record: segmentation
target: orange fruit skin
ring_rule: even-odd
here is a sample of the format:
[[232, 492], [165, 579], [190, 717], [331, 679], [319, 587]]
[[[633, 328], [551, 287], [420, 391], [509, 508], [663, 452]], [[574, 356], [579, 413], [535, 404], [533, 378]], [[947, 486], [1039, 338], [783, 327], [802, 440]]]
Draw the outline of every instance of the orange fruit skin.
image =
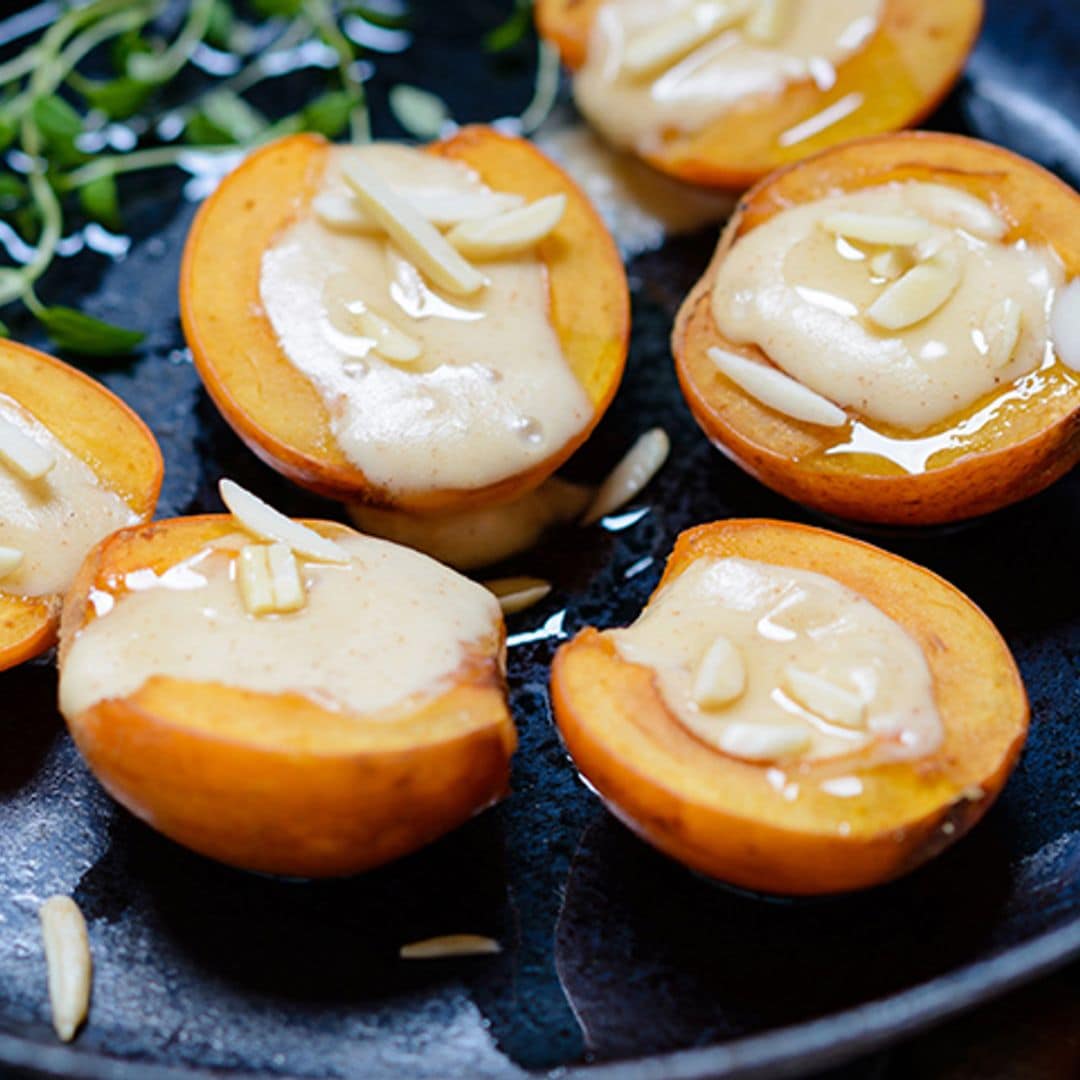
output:
[[[107, 699], [66, 720], [77, 747], [106, 790], [136, 816], [180, 844], [223, 863], [260, 872], [312, 878], [356, 874], [414, 851], [457, 827], [506, 794], [516, 736], [496, 655], [470, 655], [450, 685], [425, 699], [377, 716], [348, 715], [326, 709], [299, 694], [271, 694], [156, 675], [128, 697]], [[231, 517], [212, 515], [165, 521], [116, 533], [97, 547], [85, 563], [65, 605], [60, 646], [61, 669], [77, 631], [94, 617], [88, 598], [92, 588], [115, 589], [116, 577], [136, 568], [165, 569], [236, 529]], [[349, 536], [347, 527], [324, 522], [307, 522], [326, 536]]]
[[[650, 669], [622, 659], [609, 639], [589, 627], [559, 649], [552, 669], [551, 690], [556, 722], [575, 764], [613, 813], [650, 844], [698, 872], [750, 890], [787, 895], [828, 894], [871, 887], [912, 870], [954, 842], [978, 821], [994, 801], [1015, 765], [1028, 732], [1029, 708], [1020, 675], [1004, 641], [986, 617], [960, 592], [927, 570], [864, 543], [807, 526], [764, 520], [730, 520], [699, 526], [680, 535], [659, 587], [674, 579], [698, 558], [737, 556], [826, 574], [862, 594], [914, 636], [926, 656], [945, 733], [941, 747], [925, 759], [859, 768], [859, 754], [787, 769], [787, 779], [799, 785], [797, 798], [786, 800], [769, 780], [767, 767], [734, 759], [705, 745], [684, 728], [662, 700]], [[861, 796], [839, 800], [820, 788], [823, 778], [855, 775], [863, 783]]]
[[[163, 478], [163, 458], [153, 434], [137, 414], [104, 386], [76, 369], [51, 356], [12, 341], [0, 340], [0, 392], [21, 403], [71, 451], [91, 468], [104, 486], [121, 496], [142, 520], [150, 520], [157, 503]], [[56, 642], [62, 596], [22, 597], [0, 593], [0, 670], [11, 668], [44, 652]]]
[[594, 412], [582, 431], [550, 457], [524, 472], [481, 488], [393, 493], [371, 482], [343, 453], [332, 434], [329, 414], [313, 384], [287, 359], [261, 306], [259, 286], [262, 255], [279, 233], [304, 210], [318, 189], [331, 144], [316, 135], [291, 135], [255, 152], [226, 178], [199, 210], [186, 243], [181, 272], [180, 301], [184, 331], [205, 386], [224, 418], [262, 460], [296, 483], [329, 497], [422, 514], [463, 510], [512, 500], [539, 485], [585, 441], [611, 402], [622, 376], [629, 339], [629, 294], [621, 259], [610, 235], [586, 196], [560, 168], [528, 143], [484, 127], [466, 127], [447, 140], [425, 147], [429, 153], [464, 161], [495, 189], [534, 198], [563, 192], [569, 203], [558, 228], [537, 247], [548, 273], [551, 319], [570, 365], [592, 403]]
[[879, 137], [836, 148], [771, 176], [747, 193], [723, 234], [711, 264], [682, 305], [673, 330], [672, 347], [681, 388], [696, 421], [718, 449], [767, 486], [801, 504], [841, 518], [879, 524], [906, 526], [938, 525], [976, 517], [1036, 494], [1067, 473], [1080, 459], [1080, 379], [1064, 376], [1059, 394], [1029, 400], [1003, 422], [989, 427], [978, 448], [953, 452], [923, 473], [867, 472], [852, 455], [823, 456], [832, 437], [765, 407], [718, 373], [707, 352], [713, 346], [768, 361], [763, 351], [725, 340], [713, 320], [710, 300], [716, 273], [737, 239], [785, 208], [844, 192], [897, 180], [945, 182], [986, 200], [1011, 226], [1004, 241], [1051, 245], [1065, 264], [1067, 278], [1080, 274], [1080, 197], [1064, 183], [1031, 162], [1001, 148], [960, 136], [920, 132]]

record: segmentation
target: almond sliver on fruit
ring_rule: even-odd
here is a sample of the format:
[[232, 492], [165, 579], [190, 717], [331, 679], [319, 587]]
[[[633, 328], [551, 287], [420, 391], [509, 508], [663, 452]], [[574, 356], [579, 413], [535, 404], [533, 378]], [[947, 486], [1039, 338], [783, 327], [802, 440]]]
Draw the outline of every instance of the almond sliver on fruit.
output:
[[778, 370], [717, 347], [712, 347], [708, 351], [709, 356], [723, 374], [748, 394], [770, 408], [794, 419], [827, 427], [840, 427], [848, 422], [848, 415], [834, 403]]
[[392, 323], [369, 309], [353, 315], [361, 333], [374, 341], [375, 351], [385, 359], [401, 363], [411, 363], [421, 356], [423, 349], [420, 343], [398, 328]]
[[742, 655], [734, 644], [726, 637], [718, 636], [705, 653], [697, 669], [692, 690], [692, 697], [697, 704], [706, 709], [722, 708], [741, 697], [746, 688], [746, 668]]
[[1058, 291], [1055, 297], [1051, 315], [1051, 336], [1055, 353], [1065, 366], [1076, 371], [1080, 371], [1080, 277]]
[[784, 689], [797, 703], [821, 718], [845, 727], [860, 728], [864, 726], [865, 705], [860, 695], [838, 686], [822, 676], [789, 665], [784, 671]]
[[731, 723], [726, 726], [717, 739], [717, 745], [725, 752], [734, 757], [753, 762], [766, 762], [796, 755], [806, 750], [810, 744], [810, 733], [802, 726], [747, 723]]
[[296, 553], [317, 561], [336, 563], [347, 563], [351, 561], [350, 554], [333, 541], [321, 536], [313, 530], [287, 517], [233, 481], [223, 478], [219, 484], [219, 492], [223, 502], [242, 527], [257, 538], [286, 544]]
[[828, 232], [854, 241], [872, 245], [909, 246], [929, 238], [935, 227], [921, 216], [897, 214], [877, 214], [849, 211], [840, 211], [828, 215], [821, 220], [822, 227]]
[[999, 368], [1008, 365], [1014, 356], [1021, 334], [1023, 323], [1023, 309], [1017, 301], [1009, 297], [994, 306], [989, 312], [984, 325], [984, 332], [988, 349], [988, 358], [992, 367]]
[[552, 585], [543, 579], [521, 576], [489, 580], [483, 583], [496, 597], [504, 614], [515, 614], [537, 603], [551, 593]]
[[747, 38], [759, 44], [774, 44], [784, 35], [791, 24], [793, 16], [793, 0], [758, 0], [744, 24], [743, 30]]
[[283, 613], [297, 611], [304, 606], [306, 599], [304, 584], [300, 575], [298, 563], [292, 549], [284, 543], [275, 543], [267, 546], [267, 562], [270, 575], [275, 611]]
[[696, 3], [691, 7], [642, 30], [631, 38], [624, 52], [622, 69], [632, 77], [645, 77], [667, 68], [714, 35], [734, 25], [744, 17], [749, 8], [748, 2], [732, 1]]
[[987, 240], [1000, 240], [1008, 230], [1008, 224], [984, 201], [966, 192], [944, 184], [922, 183], [913, 187], [909, 196], [923, 213], [934, 220]]
[[343, 175], [364, 210], [378, 222], [406, 257], [411, 261], [437, 286], [456, 296], [470, 296], [483, 289], [488, 280], [461, 256], [432, 224], [423, 217], [406, 199], [386, 185], [373, 171], [355, 162], [350, 162], [344, 167]]
[[0, 417], [0, 461], [25, 480], [38, 480], [45, 476], [55, 465], [55, 457], [51, 452], [37, 443], [14, 424]]
[[560, 193], [542, 198], [524, 207], [506, 212], [497, 216], [458, 224], [446, 235], [449, 242], [462, 254], [475, 258], [495, 258], [515, 254], [533, 247], [547, 236], [557, 227], [565, 212], [567, 201], [566, 195]]
[[272, 612], [275, 608], [273, 587], [268, 558], [268, 544], [248, 544], [240, 550], [237, 560], [237, 584], [245, 610], [250, 614], [256, 616]]
[[950, 299], [960, 284], [961, 275], [957, 260], [943, 251], [914, 267], [884, 290], [867, 311], [868, 318], [884, 329], [892, 331], [902, 330], [919, 323], [933, 315]]

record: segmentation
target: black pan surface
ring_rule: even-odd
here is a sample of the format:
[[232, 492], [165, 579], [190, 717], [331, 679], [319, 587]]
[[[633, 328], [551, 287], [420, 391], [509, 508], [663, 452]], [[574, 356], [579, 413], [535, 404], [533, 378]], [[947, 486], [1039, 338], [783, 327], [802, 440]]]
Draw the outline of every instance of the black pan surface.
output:
[[[577, 470], [598, 477], [644, 428], [661, 423], [673, 438], [673, 457], [644, 500], [606, 529], [563, 534], [507, 569], [547, 577], [557, 586], [545, 604], [511, 618], [510, 680], [522, 739], [507, 803], [417, 856], [354, 880], [321, 884], [271, 880], [222, 868], [174, 846], [114, 806], [83, 767], [55, 712], [55, 675], [47, 660], [0, 676], [5, 704], [0, 722], [0, 1067], [105, 1080], [214, 1074], [301, 1077], [503, 1078], [559, 1068], [581, 1075], [628, 1078], [795, 1076], [854, 1057], [1006, 990], [1080, 954], [1080, 621], [1076, 545], [1080, 523], [1080, 477], [1075, 474], [1023, 505], [953, 533], [875, 539], [957, 583], [994, 618], [1015, 652], [1030, 692], [1034, 719], [1028, 748], [1002, 799], [968, 839], [906, 880], [848, 898], [778, 903], [703, 882], [650, 850], [607, 815], [574, 774], [553, 729], [546, 691], [547, 667], [558, 643], [584, 625], [615, 625], [632, 619], [654, 586], [676, 533], [689, 525], [732, 515], [814, 520], [746, 477], [707, 445], [681, 402], [666, 342], [675, 309], [709, 258], [715, 229], [633, 260], [634, 330], [627, 381]], [[52, 275], [53, 297], [152, 330], [136, 361], [91, 370], [143, 414], [163, 445], [168, 467], [160, 515], [216, 510], [215, 481], [227, 473], [292, 512], [336, 517], [334, 508], [296, 491], [246, 453], [203, 394], [179, 330], [176, 295], [178, 258], [199, 185], [159, 173], [128, 188], [125, 203], [132, 244], [121, 259], [82, 251]], [[962, 83], [930, 125], [1000, 141], [1080, 184], [1080, 7], [1061, 0], [990, 0], [987, 26]], [[412, 49], [376, 58], [371, 88], [379, 135], [399, 134], [385, 109], [385, 88], [402, 79], [444, 95], [459, 120], [487, 119], [523, 108], [532, 88], [531, 48], [502, 61], [482, 56], [477, 42], [506, 4], [418, 2]], [[96, 967], [92, 1021], [74, 1045], [61, 1048], [50, 1033], [36, 913], [39, 900], [55, 892], [72, 893], [88, 917]], [[396, 959], [399, 943], [464, 930], [494, 935], [506, 946], [501, 956], [406, 965]], [[39, 345], [31, 327], [15, 323], [14, 334]]]

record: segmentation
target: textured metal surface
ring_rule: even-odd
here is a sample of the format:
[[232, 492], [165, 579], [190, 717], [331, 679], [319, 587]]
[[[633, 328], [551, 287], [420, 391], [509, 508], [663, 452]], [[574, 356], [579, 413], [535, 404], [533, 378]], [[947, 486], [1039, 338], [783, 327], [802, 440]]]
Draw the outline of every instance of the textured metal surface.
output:
[[[1029, 746], [1003, 798], [973, 835], [905, 881], [849, 898], [796, 902], [765, 901], [702, 881], [651, 851], [606, 815], [572, 772], [553, 730], [546, 695], [547, 666], [559, 640], [586, 625], [629, 621], [653, 588], [676, 533], [688, 525], [733, 514], [808, 520], [803, 512], [757, 486], [708, 447], [682, 404], [670, 365], [667, 335], [676, 306], [707, 261], [713, 236], [676, 241], [633, 262], [635, 325], [628, 379], [610, 416], [575, 468], [597, 476], [644, 427], [662, 423], [674, 439], [673, 458], [640, 511], [625, 515], [619, 528], [562, 535], [513, 569], [550, 578], [557, 586], [545, 604], [512, 618], [511, 683], [522, 737], [509, 801], [425, 852], [355, 881], [313, 884], [269, 880], [224, 869], [177, 848], [114, 807], [81, 765], [54, 711], [55, 677], [47, 661], [0, 676], [0, 1064], [89, 1077], [154, 1077], [206, 1070], [300, 1077], [515, 1077], [525, 1070], [621, 1061], [619, 1076], [790, 1075], [851, 1056], [1045, 970], [1080, 948], [1080, 763], [1076, 541], [1080, 524], [1080, 479], [1075, 474], [1031, 502], [951, 534], [879, 541], [945, 575], [979, 602], [1009, 638], [1031, 692], [1034, 720]], [[154, 328], [145, 354], [131, 365], [95, 372], [145, 416], [162, 443], [168, 465], [162, 515], [217, 508], [212, 485], [224, 471], [294, 512], [334, 515], [334, 508], [294, 491], [245, 451], [209, 405], [183, 349], [174, 297], [178, 256], [191, 212], [174, 180], [154, 178], [131, 192], [128, 217], [136, 242], [125, 260], [73, 259], [63, 292], [87, 297], [90, 310]], [[1073, 4], [991, 2], [989, 24], [964, 84], [934, 122], [996, 138], [1080, 180], [1080, 94], [1074, 68], [1080, 32]], [[528, 96], [528, 72], [474, 60], [478, 22], [462, 22], [464, 6], [432, 3], [420, 24], [417, 51], [379, 61], [379, 79], [407, 78], [443, 92], [464, 120], [518, 108]], [[56, 1046], [48, 1025], [35, 907], [58, 890], [74, 895], [87, 915], [97, 968], [92, 1022], [71, 1049]], [[400, 942], [461, 929], [491, 934], [507, 945], [501, 957], [402, 965], [395, 954]]]

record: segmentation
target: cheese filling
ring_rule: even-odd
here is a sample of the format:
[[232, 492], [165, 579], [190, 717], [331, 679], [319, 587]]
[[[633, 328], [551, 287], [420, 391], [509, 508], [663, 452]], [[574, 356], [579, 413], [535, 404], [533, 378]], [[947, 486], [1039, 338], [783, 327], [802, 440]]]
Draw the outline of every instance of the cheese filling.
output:
[[1002, 242], [1007, 226], [987, 205], [959, 190], [910, 180], [879, 186], [786, 209], [738, 239], [720, 264], [712, 294], [712, 316], [723, 337], [738, 345], [757, 345], [779, 369], [836, 405], [849, 407], [868, 420], [909, 433], [922, 432], [971, 407], [980, 398], [1053, 361], [1049, 322], [1056, 292], [1064, 282], [1063, 266], [1052, 249]]
[[238, 554], [251, 543], [248, 536], [240, 534], [216, 542], [160, 574], [148, 569], [131, 572], [89, 596], [97, 616], [78, 632], [66, 656], [60, 680], [60, 705], [66, 716], [77, 715], [102, 700], [130, 696], [155, 675], [273, 694], [295, 692], [329, 708], [367, 717], [419, 695], [432, 696], [445, 687], [473, 651], [498, 655], [501, 619], [499, 603], [488, 590], [410, 550], [357, 535], [336, 541], [352, 557], [348, 564], [317, 563], [298, 559], [307, 599], [299, 610], [288, 614], [250, 614], [238, 584]]
[[15, 400], [0, 393], [0, 422], [11, 424], [50, 455], [54, 464], [38, 479], [28, 479], [0, 460], [0, 546], [20, 552], [23, 558], [0, 579], [0, 593], [26, 597], [46, 596], [66, 591], [87, 553], [97, 542], [118, 529], [136, 523], [140, 518], [119, 495], [103, 487], [91, 468], [79, 458]]
[[836, 66], [863, 48], [878, 27], [883, 0], [798, 0], [794, 3], [775, 3], [765, 0], [610, 0], [600, 8], [592, 27], [586, 61], [575, 78], [574, 90], [577, 103], [589, 122], [615, 144], [647, 153], [659, 149], [668, 134], [695, 134], [748, 98], [779, 95], [792, 83], [813, 80], [826, 90], [836, 81]]
[[[288, 359], [311, 380], [326, 404], [334, 436], [345, 456], [374, 484], [394, 493], [483, 487], [536, 467], [579, 434], [592, 416], [592, 405], [566, 360], [550, 317], [546, 267], [533, 250], [511, 251], [553, 207], [525, 208], [516, 197], [490, 191], [467, 166], [402, 145], [333, 148], [319, 196], [264, 254], [260, 284], [262, 306]], [[356, 192], [344, 179], [351, 162], [359, 164], [438, 227], [472, 225], [465, 233], [475, 247], [479, 232], [490, 256], [493, 233], [509, 253], [475, 263], [484, 284], [471, 296], [454, 295], [434, 286], [352, 199]], [[475, 223], [497, 219], [500, 228], [479, 230]]]
[[755, 762], [828, 759], [859, 750], [869, 762], [915, 759], [934, 752], [943, 739], [942, 723], [935, 702], [931, 675], [921, 647], [907, 631], [862, 596], [833, 579], [817, 573], [734, 557], [699, 559], [655, 596], [629, 628], [606, 632], [624, 660], [651, 668], [664, 703], [686, 728], [705, 743], [732, 756]]

